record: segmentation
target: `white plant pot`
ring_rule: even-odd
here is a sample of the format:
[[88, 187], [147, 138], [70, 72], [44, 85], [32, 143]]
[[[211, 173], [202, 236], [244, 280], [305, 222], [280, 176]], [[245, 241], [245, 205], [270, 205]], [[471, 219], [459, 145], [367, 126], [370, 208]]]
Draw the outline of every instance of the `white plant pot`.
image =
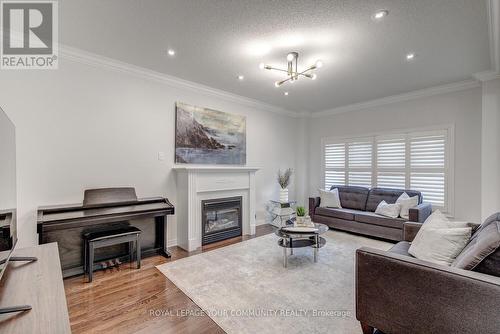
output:
[[288, 202], [288, 189], [286, 188], [284, 189], [280, 189], [280, 202], [284, 203]]
[[299, 226], [303, 226], [305, 221], [305, 217], [301, 216], [297, 216], [296, 219], [296, 225]]

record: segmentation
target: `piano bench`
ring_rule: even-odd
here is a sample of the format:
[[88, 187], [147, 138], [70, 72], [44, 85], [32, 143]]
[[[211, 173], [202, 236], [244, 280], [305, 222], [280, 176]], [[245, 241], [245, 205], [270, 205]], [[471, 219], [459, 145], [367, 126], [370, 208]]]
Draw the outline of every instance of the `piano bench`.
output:
[[135, 242], [137, 269], [140, 269], [141, 253], [140, 238], [141, 230], [133, 226], [127, 225], [118, 228], [102, 229], [102, 228], [86, 232], [82, 235], [84, 242], [84, 275], [87, 274], [89, 281], [87, 281], [92, 283], [94, 263], [94, 253], [95, 249], [99, 248], [123, 243], [128, 242], [129, 246], [129, 252], [130, 262], [133, 262], [133, 247]]

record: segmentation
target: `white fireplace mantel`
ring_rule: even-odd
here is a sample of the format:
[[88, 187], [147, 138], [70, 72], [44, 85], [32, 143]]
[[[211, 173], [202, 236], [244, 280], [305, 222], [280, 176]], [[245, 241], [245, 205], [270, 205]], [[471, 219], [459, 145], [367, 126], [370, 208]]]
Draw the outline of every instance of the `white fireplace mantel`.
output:
[[242, 234], [247, 235], [255, 235], [255, 174], [260, 168], [244, 166], [207, 166], [185, 165], [177, 165], [172, 168], [176, 171], [178, 193], [176, 206], [177, 226], [177, 242], [178, 246], [188, 251], [193, 251], [202, 246], [202, 201], [210, 199], [242, 196]]

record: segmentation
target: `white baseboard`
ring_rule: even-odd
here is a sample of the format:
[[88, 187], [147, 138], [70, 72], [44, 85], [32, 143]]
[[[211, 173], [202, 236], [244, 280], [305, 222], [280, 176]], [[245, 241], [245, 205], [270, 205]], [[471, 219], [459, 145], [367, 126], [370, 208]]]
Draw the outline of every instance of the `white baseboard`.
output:
[[172, 240], [167, 240], [167, 247], [172, 247], [177, 246], [177, 239], [170, 239]]
[[256, 223], [255, 225], [257, 226], [266, 224], [266, 223], [265, 219], [256, 219]]

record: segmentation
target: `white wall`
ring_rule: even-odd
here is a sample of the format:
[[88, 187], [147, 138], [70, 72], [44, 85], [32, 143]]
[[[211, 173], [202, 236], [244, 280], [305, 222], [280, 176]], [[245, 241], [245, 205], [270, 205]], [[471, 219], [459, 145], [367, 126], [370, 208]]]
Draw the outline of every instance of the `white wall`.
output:
[[482, 162], [481, 168], [482, 184], [482, 217], [483, 219], [500, 210], [500, 79], [483, 82], [482, 93]]
[[[0, 105], [16, 124], [18, 144], [18, 200], [20, 239], [21, 246], [36, 244], [36, 207], [45, 205], [81, 202], [84, 188], [112, 186], [135, 186], [139, 197], [156, 196], [166, 196], [175, 204], [177, 200], [175, 172], [171, 171], [174, 155], [174, 126], [175, 116], [174, 103], [178, 101], [247, 116], [247, 165], [263, 167], [256, 176], [258, 220], [262, 220], [265, 203], [271, 198], [277, 198], [278, 192], [275, 176], [278, 168], [295, 167], [295, 158], [292, 152], [296, 144], [297, 119], [251, 107], [196, 90], [176, 87], [168, 84], [117, 71], [95, 67], [62, 59], [59, 70], [47, 71], [2, 71], [0, 78]], [[168, 240], [172, 241], [176, 238], [175, 216], [169, 225]], [[166, 153], [166, 161], [158, 161], [158, 154], [161, 150]], [[293, 199], [294, 189], [292, 184], [290, 191]]]
[[455, 217], [468, 220], [479, 221], [481, 216], [481, 88], [477, 88], [468, 90], [429, 97], [346, 113], [326, 117], [314, 118], [310, 119], [309, 130], [309, 195], [316, 195], [318, 187], [322, 187], [321, 139], [325, 137], [346, 136], [361, 136], [371, 133], [418, 128], [440, 125], [454, 124], [455, 128], [455, 204]]

